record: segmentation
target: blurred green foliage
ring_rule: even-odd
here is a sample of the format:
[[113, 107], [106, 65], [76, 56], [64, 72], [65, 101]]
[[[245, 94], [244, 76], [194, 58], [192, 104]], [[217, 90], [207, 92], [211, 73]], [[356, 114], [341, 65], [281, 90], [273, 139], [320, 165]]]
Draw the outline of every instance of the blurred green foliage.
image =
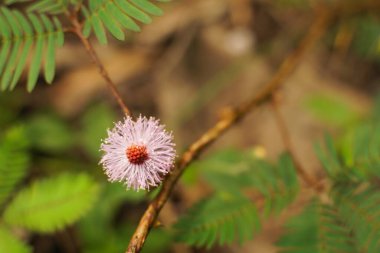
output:
[[[323, 252], [379, 252], [379, 240], [380, 214], [377, 207], [380, 199], [377, 183], [380, 176], [380, 132], [379, 101], [375, 101], [373, 113], [366, 120], [349, 104], [338, 98], [325, 95], [314, 95], [306, 99], [308, 108], [325, 123], [341, 129], [346, 129], [345, 133], [333, 138], [327, 134], [322, 144], [316, 145], [316, 150], [331, 186], [327, 194], [328, 202], [325, 197], [310, 201], [300, 215], [288, 220], [285, 233], [278, 242], [282, 252], [294, 253]], [[179, 220], [175, 227], [178, 240], [194, 246], [210, 248], [217, 244], [231, 244], [236, 241], [243, 242], [251, 237], [261, 229], [260, 222], [270, 215], [278, 214], [292, 203], [300, 190], [295, 169], [290, 155], [282, 155], [276, 165], [255, 157], [252, 152], [227, 148], [191, 165], [189, 170], [194, 170], [187, 181], [197, 175], [202, 177], [211, 187], [212, 194], [195, 204]]]
[[67, 224], [71, 224], [87, 213], [94, 203], [97, 198], [99, 188], [92, 178], [85, 174], [70, 174], [66, 173], [53, 177], [36, 181], [19, 192], [9, 204], [6, 208], [3, 217], [5, 223], [13, 226], [26, 228], [31, 231], [42, 232], [52, 232], [64, 228]]
[[81, 130], [78, 134], [79, 142], [83, 149], [91, 158], [95, 160], [99, 158], [99, 151], [101, 140], [107, 136], [106, 128], [107, 129], [111, 128], [116, 118], [115, 112], [111, 108], [104, 104], [98, 104], [88, 109], [81, 120]]
[[[53, 111], [44, 109], [30, 114], [26, 117], [20, 117], [19, 113], [25, 105], [21, 103], [16, 103], [1, 95], [4, 99], [0, 100], [0, 111], [9, 113], [0, 113], [0, 128], [5, 130], [0, 135], [0, 211], [0, 219], [5, 225], [0, 225], [0, 252], [24, 253], [32, 252], [32, 248], [12, 234], [14, 228], [26, 229], [31, 233], [36, 232], [53, 233], [81, 219], [76, 228], [79, 232], [79, 239], [83, 248], [83, 252], [102, 252], [117, 253], [125, 250], [127, 239], [131, 236], [138, 218], [135, 214], [131, 219], [116, 221], [119, 212], [126, 205], [136, 208], [146, 202], [147, 196], [145, 192], [127, 191], [124, 185], [108, 183], [98, 163], [101, 154], [99, 150], [101, 139], [107, 135], [106, 129], [111, 127], [116, 119], [116, 114], [111, 107], [103, 103], [96, 103], [88, 107], [84, 112], [79, 123], [63, 118]], [[166, 252], [172, 240], [169, 231], [159, 229], [150, 234], [149, 239], [143, 252]]]
[[336, 252], [355, 253], [360, 252], [353, 241], [351, 231], [346, 226], [344, 221], [340, 216], [335, 207], [330, 205], [322, 204], [318, 201], [314, 200], [303, 210], [301, 214], [290, 219], [285, 226], [286, 232], [279, 241], [278, 244], [283, 249], [279, 252], [297, 253], [316, 252]]
[[[252, 238], [255, 231], [259, 231], [261, 227], [260, 220], [270, 215], [279, 214], [287, 205], [293, 201], [299, 189], [295, 168], [288, 154], [284, 154], [279, 159], [278, 164], [273, 164], [257, 158], [249, 151], [245, 152], [233, 149], [219, 151], [208, 158], [193, 164], [189, 169], [199, 171], [215, 192], [194, 205], [178, 222], [175, 226], [177, 233], [177, 240], [200, 247], [205, 246], [210, 249], [217, 241], [220, 245], [233, 243], [235, 241], [243, 242]], [[256, 206], [252, 199], [263, 199], [263, 206]]]
[[302, 213], [288, 221], [286, 225], [287, 230], [277, 244], [283, 248], [282, 252], [294, 253], [292, 252], [358, 252], [375, 253], [380, 251], [380, 230], [380, 213], [378, 207], [380, 200], [380, 193], [378, 189], [378, 183], [380, 176], [380, 123], [377, 105], [380, 101], [377, 101], [371, 117], [364, 121], [348, 125], [347, 133], [335, 140], [327, 135], [323, 144], [316, 145], [316, 150], [331, 185], [327, 195], [309, 203]]
[[317, 94], [309, 95], [304, 98], [305, 107], [310, 111], [315, 118], [329, 126], [338, 127], [346, 126], [354, 123], [359, 120], [362, 116], [356, 107], [351, 103], [338, 95], [332, 95], [326, 92]]
[[[132, 236], [133, 230], [137, 224], [135, 220], [127, 220], [120, 223], [115, 220], [118, 211], [126, 202], [131, 207], [135, 207], [145, 199], [147, 193], [140, 191], [141, 192], [126, 191], [124, 186], [120, 184], [111, 184], [107, 183], [103, 185], [103, 190], [97, 205], [79, 224], [79, 229], [85, 253], [99, 253], [104, 252], [115, 253], [124, 252], [126, 245], [126, 240]], [[149, 240], [144, 248], [143, 252], [165, 252], [170, 244], [171, 240], [170, 234], [165, 230], [159, 229], [153, 231], [149, 236]], [[94, 229], [95, 226], [100, 229]]]
[[25, 137], [25, 130], [23, 127], [19, 126], [10, 129], [4, 132], [0, 138], [0, 207], [8, 200], [10, 195], [16, 187], [23, 179], [27, 173], [27, 168], [28, 170], [30, 160], [30, 156], [27, 151], [28, 145], [28, 141]]
[[330, 136], [326, 136], [324, 145], [317, 145], [316, 150], [322, 163], [326, 171], [331, 178], [350, 178], [355, 181], [366, 181], [374, 177], [380, 176], [379, 166], [380, 162], [380, 122], [377, 110], [374, 110], [370, 118], [347, 126], [345, 132], [334, 142]]
[[226, 192], [222, 192], [214, 195], [199, 202], [190, 209], [185, 216], [182, 217], [176, 225], [178, 232], [177, 239], [198, 247], [203, 246], [209, 248], [218, 242], [219, 245], [229, 244], [233, 243], [237, 239], [241, 242], [252, 238], [254, 231], [259, 230], [260, 226], [258, 219], [258, 214], [255, 205], [248, 199], [241, 195], [235, 195]]
[[356, 53], [363, 57], [367, 58], [371, 60], [380, 61], [380, 19], [373, 16], [365, 16], [356, 19], [354, 23], [355, 25], [354, 35], [352, 47]]
[[0, 226], [0, 252], [19, 253], [31, 253], [32, 251], [31, 247], [30, 247], [26, 245], [20, 240], [13, 235], [7, 228]]

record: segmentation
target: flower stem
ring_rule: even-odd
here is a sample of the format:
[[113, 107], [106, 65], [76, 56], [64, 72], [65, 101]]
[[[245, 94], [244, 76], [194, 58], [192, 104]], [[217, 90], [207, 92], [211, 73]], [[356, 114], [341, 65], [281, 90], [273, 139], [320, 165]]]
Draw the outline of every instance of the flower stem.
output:
[[70, 15], [69, 18], [73, 27], [73, 32], [78, 36], [92, 60], [98, 69], [99, 72], [102, 77], [106, 82], [109, 89], [124, 113], [129, 116], [131, 115], [130, 111], [124, 102], [120, 93], [115, 84], [111, 79], [107, 71], [102, 63], [99, 58], [95, 50], [89, 40], [83, 35], [82, 30], [82, 26], [79, 22], [76, 16], [77, 15]]

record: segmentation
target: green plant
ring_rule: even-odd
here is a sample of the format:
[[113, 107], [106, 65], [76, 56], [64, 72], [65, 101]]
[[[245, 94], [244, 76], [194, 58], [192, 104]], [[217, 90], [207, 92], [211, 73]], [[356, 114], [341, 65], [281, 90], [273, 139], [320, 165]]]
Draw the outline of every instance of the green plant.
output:
[[[125, 40], [124, 32], [121, 27], [129, 30], [138, 31], [139, 27], [135, 20], [145, 23], [151, 22], [150, 15], [161, 15], [162, 11], [148, 0], [134, 1], [125, 0], [111, 1], [91, 1], [87, 4], [79, 0], [36, 1], [22, 0], [5, 0], [0, 6], [0, 84], [1, 90], [13, 90], [20, 80], [24, 69], [28, 68], [27, 89], [30, 93], [35, 87], [42, 69], [46, 83], [52, 83], [55, 75], [55, 60], [56, 50], [64, 45], [65, 32], [73, 32], [81, 36], [89, 37], [93, 30], [100, 42], [107, 43], [106, 36], [107, 30], [118, 39]], [[55, 117], [46, 115], [32, 118], [28, 123], [28, 127], [22, 128], [13, 128], [1, 135], [0, 156], [0, 187], [1, 233], [0, 250], [6, 252], [30, 252], [31, 250], [9, 232], [11, 228], [18, 227], [31, 231], [51, 233], [75, 222], [91, 208], [98, 196], [99, 186], [91, 177], [83, 173], [67, 173], [40, 180], [35, 181], [23, 189], [18, 188], [28, 174], [30, 155], [29, 146], [50, 154], [65, 152], [74, 145], [67, 126]], [[83, 136], [86, 148], [91, 155], [95, 153], [93, 141], [99, 141], [94, 127]], [[14, 7], [21, 3], [25, 6], [24, 10]], [[72, 24], [64, 27], [64, 23]], [[5, 245], [8, 241], [13, 243]]]
[[99, 189], [98, 185], [91, 177], [84, 173], [80, 174], [67, 173], [44, 179], [40, 179], [25, 187], [20, 189], [21, 183], [28, 173], [30, 156], [28, 153], [28, 146], [26, 135], [25, 127], [17, 127], [10, 129], [3, 134], [0, 148], [1, 152], [0, 159], [0, 232], [1, 236], [0, 243], [0, 248], [6, 252], [18, 253], [27, 252], [31, 252], [31, 248], [12, 235], [11, 229], [16, 228], [21, 228], [26, 230], [46, 233], [55, 231], [75, 222], [89, 210], [97, 198]]
[[[331, 188], [325, 188], [326, 192], [318, 197], [311, 200], [300, 214], [290, 219], [285, 226], [286, 230], [278, 243], [283, 252], [293, 253], [308, 252], [379, 252], [380, 248], [379, 234], [380, 220], [380, 214], [377, 207], [380, 202], [380, 194], [378, 190], [380, 159], [380, 124], [376, 110], [370, 119], [363, 122], [358, 122], [335, 142], [329, 135], [322, 144], [316, 145], [316, 150], [326, 172]], [[299, 191], [296, 171], [289, 155], [284, 155], [280, 158], [277, 167], [256, 158], [252, 154], [231, 150], [227, 150], [216, 154], [201, 162], [194, 164], [192, 169], [200, 171], [204, 178], [212, 185], [216, 192], [209, 197], [197, 203], [181, 218], [175, 226], [178, 235], [177, 239], [191, 245], [210, 248], [217, 242], [221, 244], [232, 244], [238, 237], [240, 242], [253, 237], [254, 233], [260, 231], [260, 223], [267, 218], [269, 214], [278, 214], [292, 203]], [[253, 198], [249, 199], [249, 189], [253, 190]]]
[[[14, 0], [9, 0], [0, 5], [0, 59], [1, 89], [4, 90], [8, 89], [13, 90], [20, 79], [22, 72], [26, 66], [28, 57], [32, 54], [28, 72], [27, 90], [32, 91], [35, 87], [42, 63], [44, 63], [44, 76], [47, 83], [52, 83], [55, 73], [55, 53], [58, 48], [64, 45], [65, 32], [71, 32], [72, 27], [62, 27], [62, 20], [66, 19], [70, 19], [71, 12], [80, 8], [80, 15], [75, 18], [83, 23], [83, 35], [88, 38], [93, 30], [100, 43], [107, 44], [106, 30], [108, 31], [116, 38], [120, 40], [125, 40], [124, 29], [135, 31], [141, 30], [135, 20], [139, 21], [146, 24], [151, 22], [150, 15], [162, 15], [162, 10], [148, 0], [123, 0], [111, 1], [99, 0], [89, 1], [88, 7], [80, 0], [51, 1], [45, 0], [34, 1]], [[25, 11], [21, 11], [12, 8], [12, 5], [21, 2], [25, 2], [28, 4]]]
[[[216, 153], [209, 158], [191, 165], [211, 187], [209, 195], [192, 206], [174, 225], [175, 238], [190, 245], [207, 248], [249, 240], [259, 232], [266, 219], [278, 215], [295, 201], [303, 185], [298, 182], [298, 176], [315, 191], [313, 198], [308, 200], [300, 215], [289, 220], [286, 225], [286, 231], [277, 243], [283, 252], [380, 252], [379, 174], [380, 160], [379, 102], [371, 119], [360, 123], [361, 115], [342, 100], [322, 95], [312, 95], [306, 104], [318, 119], [338, 127], [350, 125], [350, 129], [342, 136], [326, 137], [324, 142], [315, 146], [325, 172], [324, 182], [309, 183], [284, 136], [284, 141], [287, 151], [274, 163], [256, 157], [249, 152], [231, 149]], [[93, 171], [98, 157], [99, 139], [105, 136], [105, 130], [115, 118], [111, 109], [102, 104], [87, 111], [79, 125], [72, 126], [52, 113], [38, 114], [11, 126], [10, 110], [3, 110], [0, 116], [4, 129], [0, 135], [0, 252], [24, 253], [33, 251], [15, 232], [34, 233], [54, 233], [86, 217], [77, 225], [84, 243], [84, 252], [117, 252], [125, 249], [125, 239], [133, 233], [132, 224], [125, 222], [116, 227], [112, 220], [115, 210], [127, 201], [136, 204], [145, 199], [143, 195], [126, 193], [122, 187], [115, 189], [106, 184], [103, 193], [93, 176], [102, 170]], [[140, 24], [149, 24], [154, 16], [162, 15], [162, 10], [155, 4], [161, 0], [93, 0], [89, 1], [71, 0], [4, 0], [0, 6], [0, 86], [2, 90], [14, 90], [22, 78], [24, 70], [28, 69], [26, 85], [29, 92], [34, 89], [42, 71], [46, 83], [52, 83], [55, 75], [55, 57], [57, 49], [64, 45], [66, 33], [74, 33], [83, 44], [126, 116], [132, 115], [95, 51], [89, 38], [92, 34], [102, 44], [108, 44], [108, 33], [118, 40], [126, 40], [125, 30], [140, 32]], [[285, 60], [271, 81], [248, 101], [227, 112], [214, 126], [190, 146], [151, 201], [128, 247], [128, 252], [139, 252], [151, 228], [156, 225], [157, 217], [183, 171], [200, 155], [204, 148], [220, 137], [223, 133], [259, 105], [272, 100], [279, 87], [295, 68], [305, 53], [336, 17], [350, 15], [358, 9], [368, 9], [367, 2], [357, 6], [333, 1], [332, 7], [321, 11], [299, 47]], [[376, 58], [379, 44], [379, 24], [375, 18], [363, 18], [354, 33], [352, 46], [362, 55]], [[165, 251], [172, 236], [162, 230], [154, 230], [150, 238], [154, 252]], [[305, 8], [309, 7], [308, 1], [279, 1]], [[77, 148], [86, 158], [80, 164], [74, 154]], [[95, 233], [92, 224], [96, 222], [102, 232]], [[35, 165], [43, 168], [35, 174]], [[145, 149], [144, 160], [150, 158]], [[158, 173], [154, 181], [161, 182]], [[102, 196], [96, 205], [97, 196]]]
[[[260, 220], [272, 214], [277, 214], [293, 201], [298, 191], [299, 187], [295, 169], [289, 155], [285, 154], [281, 156], [277, 165], [273, 165], [263, 160], [258, 159], [250, 154], [232, 150], [227, 150], [215, 154], [206, 160], [195, 164], [193, 169], [201, 171], [208, 182], [212, 185], [216, 192], [209, 197], [195, 204], [184, 217], [179, 220], [175, 227], [178, 234], [178, 240], [197, 246], [205, 246], [209, 248], [217, 242], [221, 244], [231, 244], [238, 238], [241, 243], [247, 239], [251, 239], [255, 231], [259, 231], [261, 227]], [[263, 200], [259, 207], [252, 198], [256, 200]]]

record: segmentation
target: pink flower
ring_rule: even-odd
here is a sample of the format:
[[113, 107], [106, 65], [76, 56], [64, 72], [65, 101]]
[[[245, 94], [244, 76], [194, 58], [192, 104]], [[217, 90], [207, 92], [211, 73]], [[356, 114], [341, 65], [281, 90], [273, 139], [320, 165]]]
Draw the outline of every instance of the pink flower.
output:
[[152, 186], [157, 186], [162, 180], [162, 176], [168, 173], [172, 168], [176, 154], [174, 149], [173, 136], [164, 129], [164, 126], [159, 124], [159, 121], [152, 117], [148, 118], [140, 116], [135, 122], [131, 117], [127, 116], [123, 121], [116, 123], [114, 128], [108, 131], [108, 136], [101, 145], [101, 150], [105, 152], [100, 162], [103, 166], [106, 174], [111, 182], [117, 181], [125, 183], [128, 188], [132, 188], [136, 190], [143, 189], [148, 189]]

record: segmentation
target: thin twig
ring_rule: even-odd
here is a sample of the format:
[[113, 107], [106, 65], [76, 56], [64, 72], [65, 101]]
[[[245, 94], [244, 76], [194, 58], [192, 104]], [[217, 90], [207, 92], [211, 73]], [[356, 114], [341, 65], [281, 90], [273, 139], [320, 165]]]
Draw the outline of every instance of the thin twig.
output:
[[115, 98], [120, 107], [126, 115], [131, 115], [130, 111], [124, 102], [121, 95], [113, 81], [111, 79], [107, 71], [102, 63], [99, 58], [97, 54], [89, 40], [83, 35], [82, 30], [82, 26], [79, 22], [75, 13], [74, 15], [70, 15], [69, 18], [73, 27], [73, 32], [78, 36], [91, 58], [93, 62], [97, 67], [99, 71], [100, 74], [106, 82], [108, 87]]
[[296, 170], [299, 175], [304, 181], [307, 185], [308, 187], [313, 188], [318, 192], [321, 190], [318, 186], [318, 182], [309, 175], [304, 168], [302, 164], [298, 159], [292, 142], [291, 140], [289, 131], [287, 127], [284, 119], [281, 113], [278, 99], [277, 94], [273, 94], [271, 103], [273, 110], [275, 118], [280, 134], [286, 150], [287, 150], [292, 158]]
[[260, 105], [270, 100], [271, 96], [277, 89], [290, 75], [296, 67], [304, 54], [309, 50], [317, 39], [323, 34], [328, 23], [331, 17], [331, 11], [323, 10], [317, 16], [307, 34], [301, 42], [299, 47], [291, 54], [284, 61], [274, 76], [258, 93], [254, 95], [252, 99], [238, 107], [225, 117], [221, 119], [210, 129], [191, 145], [188, 150], [184, 153], [174, 169], [164, 182], [160, 191], [156, 197], [151, 202], [144, 213], [136, 230], [132, 237], [128, 247], [125, 253], [131, 253], [140, 252], [147, 236], [154, 223], [160, 211], [164, 205], [178, 180], [187, 166], [208, 146], [221, 136], [227, 130], [247, 115], [247, 113], [258, 107]]

